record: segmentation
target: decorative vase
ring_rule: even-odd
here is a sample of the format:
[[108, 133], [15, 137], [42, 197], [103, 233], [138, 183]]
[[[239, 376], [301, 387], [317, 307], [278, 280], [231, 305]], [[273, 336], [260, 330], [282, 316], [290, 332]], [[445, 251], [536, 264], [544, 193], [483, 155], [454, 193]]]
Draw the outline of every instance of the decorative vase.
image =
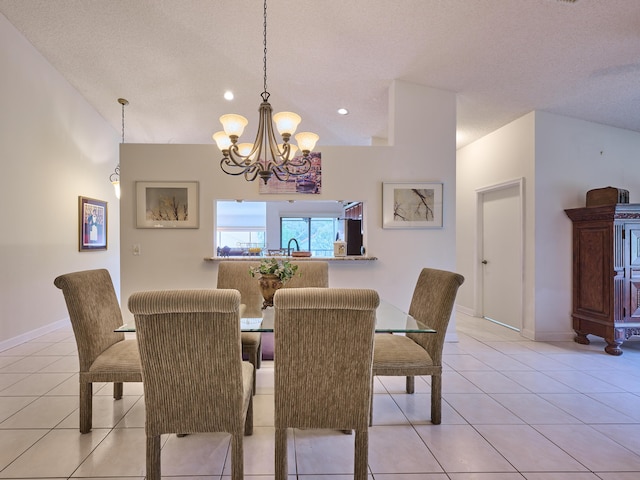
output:
[[258, 280], [258, 284], [262, 295], [264, 299], [262, 309], [264, 310], [268, 307], [273, 306], [273, 298], [276, 291], [283, 286], [283, 283], [276, 274], [261, 274], [261, 276]]

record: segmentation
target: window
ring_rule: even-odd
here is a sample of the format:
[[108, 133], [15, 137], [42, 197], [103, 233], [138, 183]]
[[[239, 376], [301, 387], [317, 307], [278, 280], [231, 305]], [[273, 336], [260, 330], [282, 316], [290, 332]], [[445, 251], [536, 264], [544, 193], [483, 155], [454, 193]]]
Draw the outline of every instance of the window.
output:
[[[311, 251], [313, 256], [322, 257], [333, 255], [333, 244], [339, 231], [339, 222], [337, 218], [319, 217], [282, 217], [280, 233], [281, 243], [281, 248], [288, 248], [291, 239], [295, 239], [299, 243], [300, 250], [307, 251]], [[295, 249], [295, 242], [291, 242], [291, 247]]]
[[246, 203], [231, 201], [217, 201], [216, 206], [217, 213], [216, 238], [216, 244], [218, 248], [228, 247], [234, 250], [234, 254], [248, 254], [250, 248], [257, 248], [264, 249], [266, 245], [266, 206], [264, 202], [254, 202]]
[[244, 231], [238, 228], [233, 228], [228, 230], [223, 228], [217, 228], [217, 239], [216, 244], [221, 247], [227, 246], [232, 247], [257, 247], [264, 248], [265, 242], [265, 230], [252, 230]]

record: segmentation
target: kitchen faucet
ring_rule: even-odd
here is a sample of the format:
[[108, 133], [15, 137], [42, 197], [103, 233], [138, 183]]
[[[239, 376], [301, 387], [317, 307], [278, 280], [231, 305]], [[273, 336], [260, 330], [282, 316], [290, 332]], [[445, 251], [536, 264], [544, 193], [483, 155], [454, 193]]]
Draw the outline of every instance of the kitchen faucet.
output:
[[301, 250], [300, 249], [298, 241], [294, 238], [291, 238], [288, 243], [287, 248], [287, 256], [290, 256], [291, 254], [291, 243], [294, 242], [295, 242], [296, 250], [297, 251]]

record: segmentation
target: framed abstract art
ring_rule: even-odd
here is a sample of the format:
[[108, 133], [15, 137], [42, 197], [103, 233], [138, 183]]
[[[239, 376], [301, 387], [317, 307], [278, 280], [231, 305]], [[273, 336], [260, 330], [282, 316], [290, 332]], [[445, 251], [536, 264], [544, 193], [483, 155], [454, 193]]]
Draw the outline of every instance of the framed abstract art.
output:
[[383, 183], [383, 228], [394, 228], [398, 229], [415, 228], [441, 228], [443, 224], [443, 183], [438, 183], [415, 182], [413, 183]]

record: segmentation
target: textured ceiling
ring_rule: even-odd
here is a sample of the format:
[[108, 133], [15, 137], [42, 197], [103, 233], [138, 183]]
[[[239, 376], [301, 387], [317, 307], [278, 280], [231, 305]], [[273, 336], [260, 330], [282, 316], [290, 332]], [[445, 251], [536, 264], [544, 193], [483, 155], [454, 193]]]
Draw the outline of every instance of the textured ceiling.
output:
[[[368, 145], [373, 137], [386, 137], [389, 85], [396, 78], [457, 93], [458, 146], [464, 145], [533, 110], [543, 110], [640, 132], [640, 0], [299, 0], [270, 0], [268, 7], [268, 90], [274, 111], [291, 110], [303, 116], [300, 128], [320, 134], [320, 145]], [[126, 109], [126, 143], [212, 143], [211, 134], [221, 128], [217, 118], [224, 113], [239, 113], [250, 119], [245, 140], [254, 135], [263, 83], [262, 1], [249, 0], [0, 0], [0, 11], [119, 133], [122, 113], [116, 98], [125, 97], [131, 102]], [[226, 89], [234, 90], [236, 99], [229, 103], [221, 97]], [[336, 115], [337, 107], [349, 108], [348, 116]]]

